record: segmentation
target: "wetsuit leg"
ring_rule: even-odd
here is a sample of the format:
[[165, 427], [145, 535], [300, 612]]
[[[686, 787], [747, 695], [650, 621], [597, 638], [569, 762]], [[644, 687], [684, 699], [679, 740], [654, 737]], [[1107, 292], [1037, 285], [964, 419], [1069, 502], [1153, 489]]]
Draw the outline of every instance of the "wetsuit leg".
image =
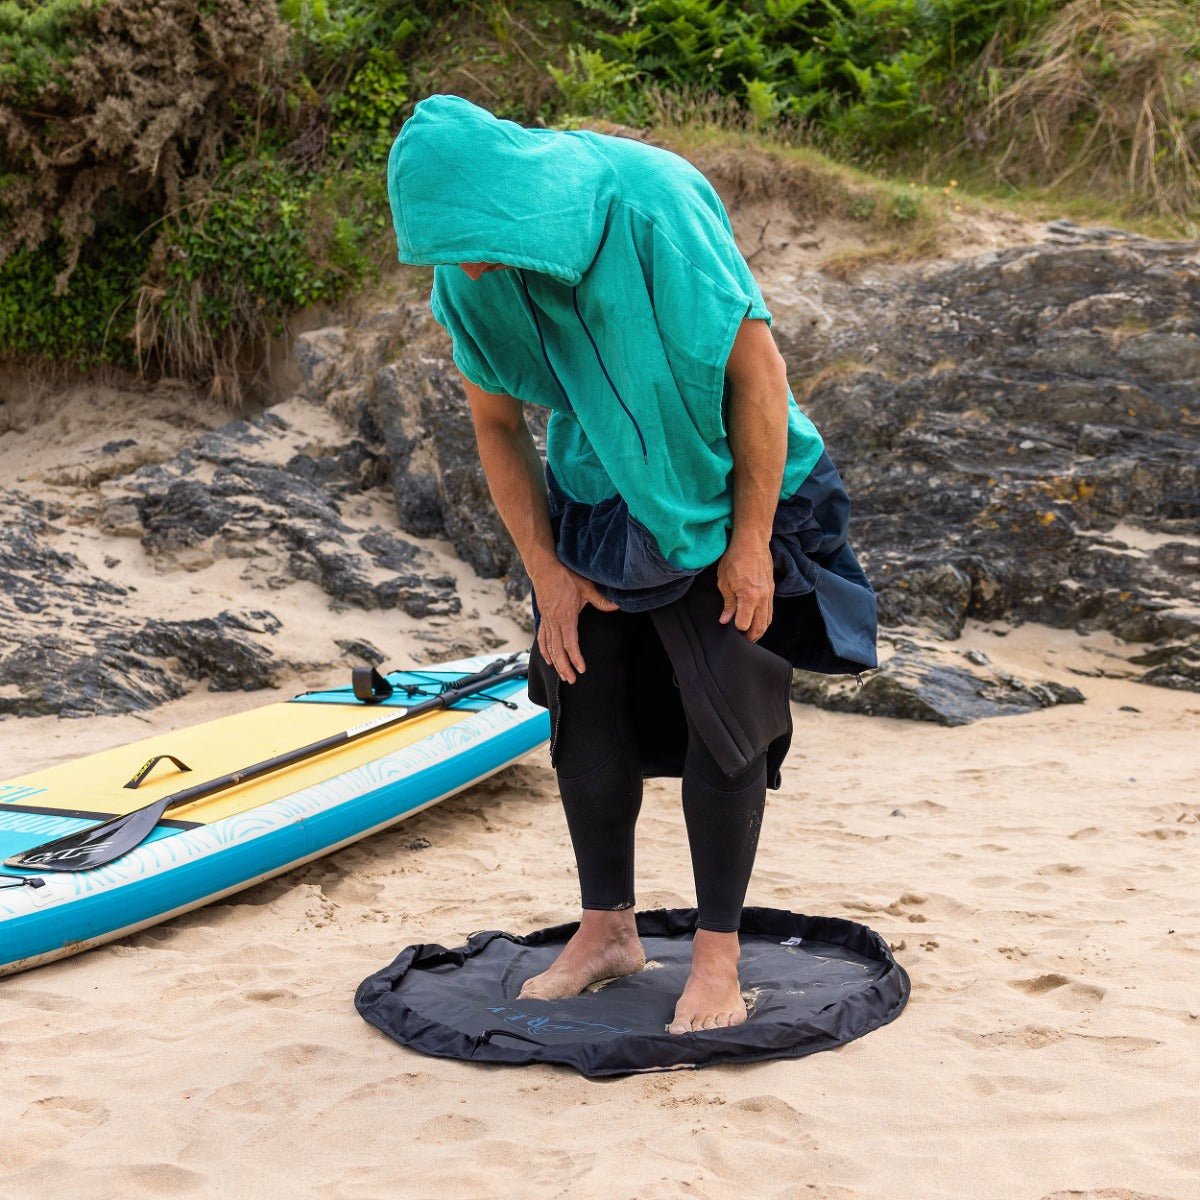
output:
[[577, 863], [583, 909], [624, 910], [634, 905], [634, 832], [642, 798], [641, 763], [628, 704], [630, 624], [642, 618], [619, 612], [606, 613], [587, 606], [580, 613], [579, 632], [581, 650], [588, 668], [571, 684], [561, 684], [556, 760], [559, 787]]
[[691, 724], [682, 785], [683, 804], [697, 894], [698, 928], [719, 932], [736, 932], [740, 926], [742, 908], [754, 862], [764, 809], [767, 778], [765, 752], [732, 779], [721, 771]]

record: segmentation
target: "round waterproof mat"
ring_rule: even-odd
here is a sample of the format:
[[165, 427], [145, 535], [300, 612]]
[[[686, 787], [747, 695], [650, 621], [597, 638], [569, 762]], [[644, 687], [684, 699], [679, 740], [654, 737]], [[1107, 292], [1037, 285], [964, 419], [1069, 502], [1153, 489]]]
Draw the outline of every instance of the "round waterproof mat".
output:
[[551, 1001], [517, 999], [524, 980], [547, 969], [577, 927], [573, 922], [521, 936], [495, 931], [476, 933], [459, 949], [422, 944], [406, 948], [389, 966], [363, 981], [354, 998], [360, 1015], [401, 1044], [430, 1055], [501, 1064], [555, 1063], [573, 1067], [591, 1077], [801, 1056], [847, 1043], [889, 1022], [901, 1013], [910, 992], [908, 977], [881, 937], [866, 927], [842, 919], [805, 916], [771, 909], [749, 908], [742, 913], [740, 977], [750, 1016], [742, 1026], [675, 1035], [665, 1032], [689, 971], [696, 910], [660, 910], [636, 914], [647, 959], [646, 969], [567, 999]]

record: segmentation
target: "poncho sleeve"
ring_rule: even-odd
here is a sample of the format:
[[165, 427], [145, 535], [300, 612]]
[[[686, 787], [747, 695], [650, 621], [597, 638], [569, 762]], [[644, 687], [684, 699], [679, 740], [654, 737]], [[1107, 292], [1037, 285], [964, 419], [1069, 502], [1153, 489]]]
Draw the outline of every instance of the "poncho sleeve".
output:
[[772, 320], [759, 288], [737, 246], [722, 207], [716, 212], [701, 197], [670, 214], [651, 217], [641, 239], [644, 266], [661, 343], [679, 391], [687, 401], [703, 437], [710, 443], [724, 436], [723, 400], [725, 367], [743, 319]]

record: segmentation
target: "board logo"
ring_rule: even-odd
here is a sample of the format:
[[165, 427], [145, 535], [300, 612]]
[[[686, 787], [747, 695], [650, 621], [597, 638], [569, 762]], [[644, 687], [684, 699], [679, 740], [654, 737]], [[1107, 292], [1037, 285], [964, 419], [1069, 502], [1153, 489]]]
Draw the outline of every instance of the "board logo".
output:
[[380, 717], [353, 727], [347, 730], [346, 737], [355, 736], [393, 721], [406, 713], [408, 709], [398, 709], [392, 708], [387, 715]]
[[16, 803], [46, 792], [46, 787], [32, 787], [13, 784], [0, 784], [0, 803]]

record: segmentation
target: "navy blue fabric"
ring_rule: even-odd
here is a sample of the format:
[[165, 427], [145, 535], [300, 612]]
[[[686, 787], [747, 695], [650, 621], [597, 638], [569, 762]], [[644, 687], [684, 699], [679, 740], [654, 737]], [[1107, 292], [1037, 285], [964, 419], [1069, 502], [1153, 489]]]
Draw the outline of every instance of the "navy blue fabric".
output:
[[[850, 501], [832, 459], [824, 452], [801, 487], [777, 506], [771, 542], [777, 598], [814, 597], [817, 604], [803, 609], [822, 624], [824, 646], [788, 652], [783, 646], [812, 647], [813, 635], [795, 639], [777, 638], [778, 651], [796, 667], [839, 673], [876, 667], [876, 598], [848, 543]], [[627, 612], [648, 612], [680, 600], [700, 572], [674, 566], [663, 557], [649, 531], [632, 517], [620, 496], [593, 506], [579, 503], [567, 496], [548, 469], [548, 500], [560, 561], [597, 584], [602, 593]]]

